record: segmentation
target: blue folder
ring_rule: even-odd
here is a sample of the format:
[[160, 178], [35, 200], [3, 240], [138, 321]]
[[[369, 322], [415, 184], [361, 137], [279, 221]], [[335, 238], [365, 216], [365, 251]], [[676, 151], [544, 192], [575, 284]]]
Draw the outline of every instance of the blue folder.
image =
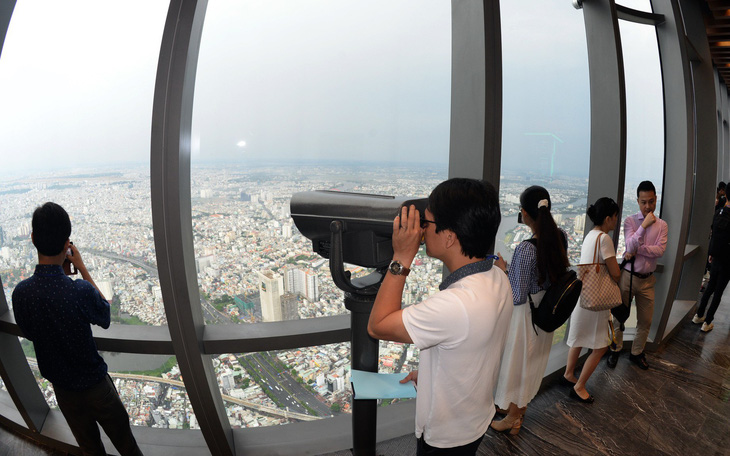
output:
[[386, 374], [362, 371], [353, 369], [351, 372], [351, 384], [353, 392], [353, 399], [381, 399], [412, 398], [416, 398], [416, 388], [413, 382], [401, 384], [400, 381], [407, 376], [408, 373]]

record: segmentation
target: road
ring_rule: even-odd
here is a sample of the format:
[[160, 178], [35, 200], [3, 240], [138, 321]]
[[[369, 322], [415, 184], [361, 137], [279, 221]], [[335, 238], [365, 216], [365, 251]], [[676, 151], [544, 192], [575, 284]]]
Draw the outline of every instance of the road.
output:
[[283, 370], [278, 373], [272, 365], [279, 359], [267, 352], [249, 354], [247, 358], [255, 367], [265, 384], [260, 386], [268, 388], [276, 397], [280, 403], [292, 410], [302, 413], [308, 413], [303, 404], [304, 404], [318, 413], [320, 417], [331, 416], [332, 413], [328, 405], [322, 402], [318, 397], [304, 386], [296, 381], [288, 370]]
[[[88, 253], [99, 256], [118, 261], [122, 261], [130, 263], [144, 270], [149, 276], [158, 278], [158, 272], [156, 267], [145, 262], [139, 258], [131, 257], [94, 249], [83, 249]], [[201, 304], [205, 320], [211, 323], [230, 323], [231, 321], [229, 316], [215, 309], [206, 299], [201, 296]]]
[[[268, 414], [283, 417], [288, 419], [292, 419], [304, 421], [313, 421], [321, 418], [306, 414], [291, 412], [274, 407], [270, 407], [254, 403], [246, 400], [238, 399], [228, 395], [222, 394], [222, 400], [233, 403]], [[163, 378], [132, 374], [114, 373], [110, 373], [111, 378], [120, 378], [132, 380], [155, 382], [168, 384], [185, 389], [184, 383], [176, 380], [172, 380]]]

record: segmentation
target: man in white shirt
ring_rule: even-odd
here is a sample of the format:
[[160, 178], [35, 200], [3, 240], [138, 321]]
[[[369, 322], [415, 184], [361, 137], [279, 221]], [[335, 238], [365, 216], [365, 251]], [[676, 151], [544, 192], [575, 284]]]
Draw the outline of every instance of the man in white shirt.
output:
[[[495, 412], [493, 395], [499, 371], [500, 360], [513, 309], [510, 283], [500, 268], [492, 268], [493, 259], [487, 254], [493, 245], [501, 217], [497, 193], [490, 183], [471, 179], [454, 178], [439, 184], [429, 196], [428, 207], [422, 217], [414, 206], [404, 207], [393, 223], [393, 260], [382, 283], [369, 319], [368, 331], [374, 338], [415, 344], [420, 350], [420, 370], [411, 372], [402, 382], [413, 381], [417, 384], [416, 435], [418, 442], [418, 455], [474, 455]], [[440, 291], [419, 304], [401, 310], [401, 300], [406, 278], [422, 241], [426, 241], [426, 254], [442, 261], [451, 274], [440, 285]]]

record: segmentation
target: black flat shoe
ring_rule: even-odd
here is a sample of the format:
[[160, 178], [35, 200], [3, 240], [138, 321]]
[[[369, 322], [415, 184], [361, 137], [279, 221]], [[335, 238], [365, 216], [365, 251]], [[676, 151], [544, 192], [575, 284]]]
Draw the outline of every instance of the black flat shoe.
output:
[[570, 392], [570, 396], [575, 399], [583, 403], [592, 403], [594, 402], [594, 398], [591, 394], [587, 399], [584, 399], [578, 395], [576, 391], [572, 388], [571, 388]]
[[560, 383], [564, 385], [564, 386], [568, 386], [572, 388], [576, 383], [571, 381], [565, 377], [561, 375], [560, 379]]
[[612, 350], [607, 358], [607, 364], [609, 368], [615, 368], [617, 364], [619, 357], [619, 352], [613, 351]]

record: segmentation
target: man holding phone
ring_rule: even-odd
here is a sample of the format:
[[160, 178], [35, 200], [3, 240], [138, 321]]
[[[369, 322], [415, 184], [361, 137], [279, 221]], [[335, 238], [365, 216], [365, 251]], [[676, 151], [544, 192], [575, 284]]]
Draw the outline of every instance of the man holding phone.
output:
[[[631, 349], [630, 360], [644, 370], [649, 368], [644, 352], [653, 317], [656, 277], [653, 275], [659, 258], [663, 256], [666, 248], [668, 232], [667, 223], [655, 215], [657, 197], [654, 185], [649, 181], [642, 181], [637, 188], [637, 200], [640, 211], [624, 220], [624, 235], [626, 246], [625, 260], [635, 259], [633, 263], [626, 263], [622, 272], [619, 284], [623, 302], [629, 305], [634, 297], [636, 301], [637, 322], [636, 333]], [[611, 369], [616, 366], [623, 343], [623, 333], [620, 329], [620, 323], [615, 317], [613, 321], [616, 343], [616, 348], [611, 350], [606, 362]]]
[[[495, 388], [504, 344], [512, 313], [512, 291], [506, 275], [498, 268], [492, 268], [493, 259], [488, 254], [493, 245], [501, 217], [496, 189], [487, 182], [470, 179], [454, 178], [439, 184], [428, 197], [428, 206], [422, 215], [413, 205], [402, 208], [393, 225], [393, 260], [379, 290], [369, 319], [368, 332], [374, 338], [415, 344], [420, 350], [419, 370], [411, 372], [402, 382], [413, 381], [417, 383], [416, 430], [418, 455], [474, 455], [495, 413], [493, 393]], [[423, 238], [427, 255], [441, 260], [451, 273], [439, 286], [440, 291], [420, 303], [401, 309], [401, 301], [406, 279]]]
[[[90, 325], [94, 324], [107, 329], [110, 325], [110, 306], [92, 279], [77, 248], [70, 242], [71, 224], [67, 212], [57, 204], [48, 201], [33, 212], [31, 239], [38, 252], [38, 262], [34, 275], [18, 284], [12, 294], [14, 316], [25, 338], [33, 342], [41, 375], [52, 383], [58, 404], [84, 455], [106, 455], [97, 424], [98, 422], [122, 456], [137, 456], [142, 454], [132, 433], [127, 412], [107, 371], [107, 365], [97, 350]], [[71, 273], [71, 266], [80, 273], [83, 280], [72, 280], [67, 274]]]

